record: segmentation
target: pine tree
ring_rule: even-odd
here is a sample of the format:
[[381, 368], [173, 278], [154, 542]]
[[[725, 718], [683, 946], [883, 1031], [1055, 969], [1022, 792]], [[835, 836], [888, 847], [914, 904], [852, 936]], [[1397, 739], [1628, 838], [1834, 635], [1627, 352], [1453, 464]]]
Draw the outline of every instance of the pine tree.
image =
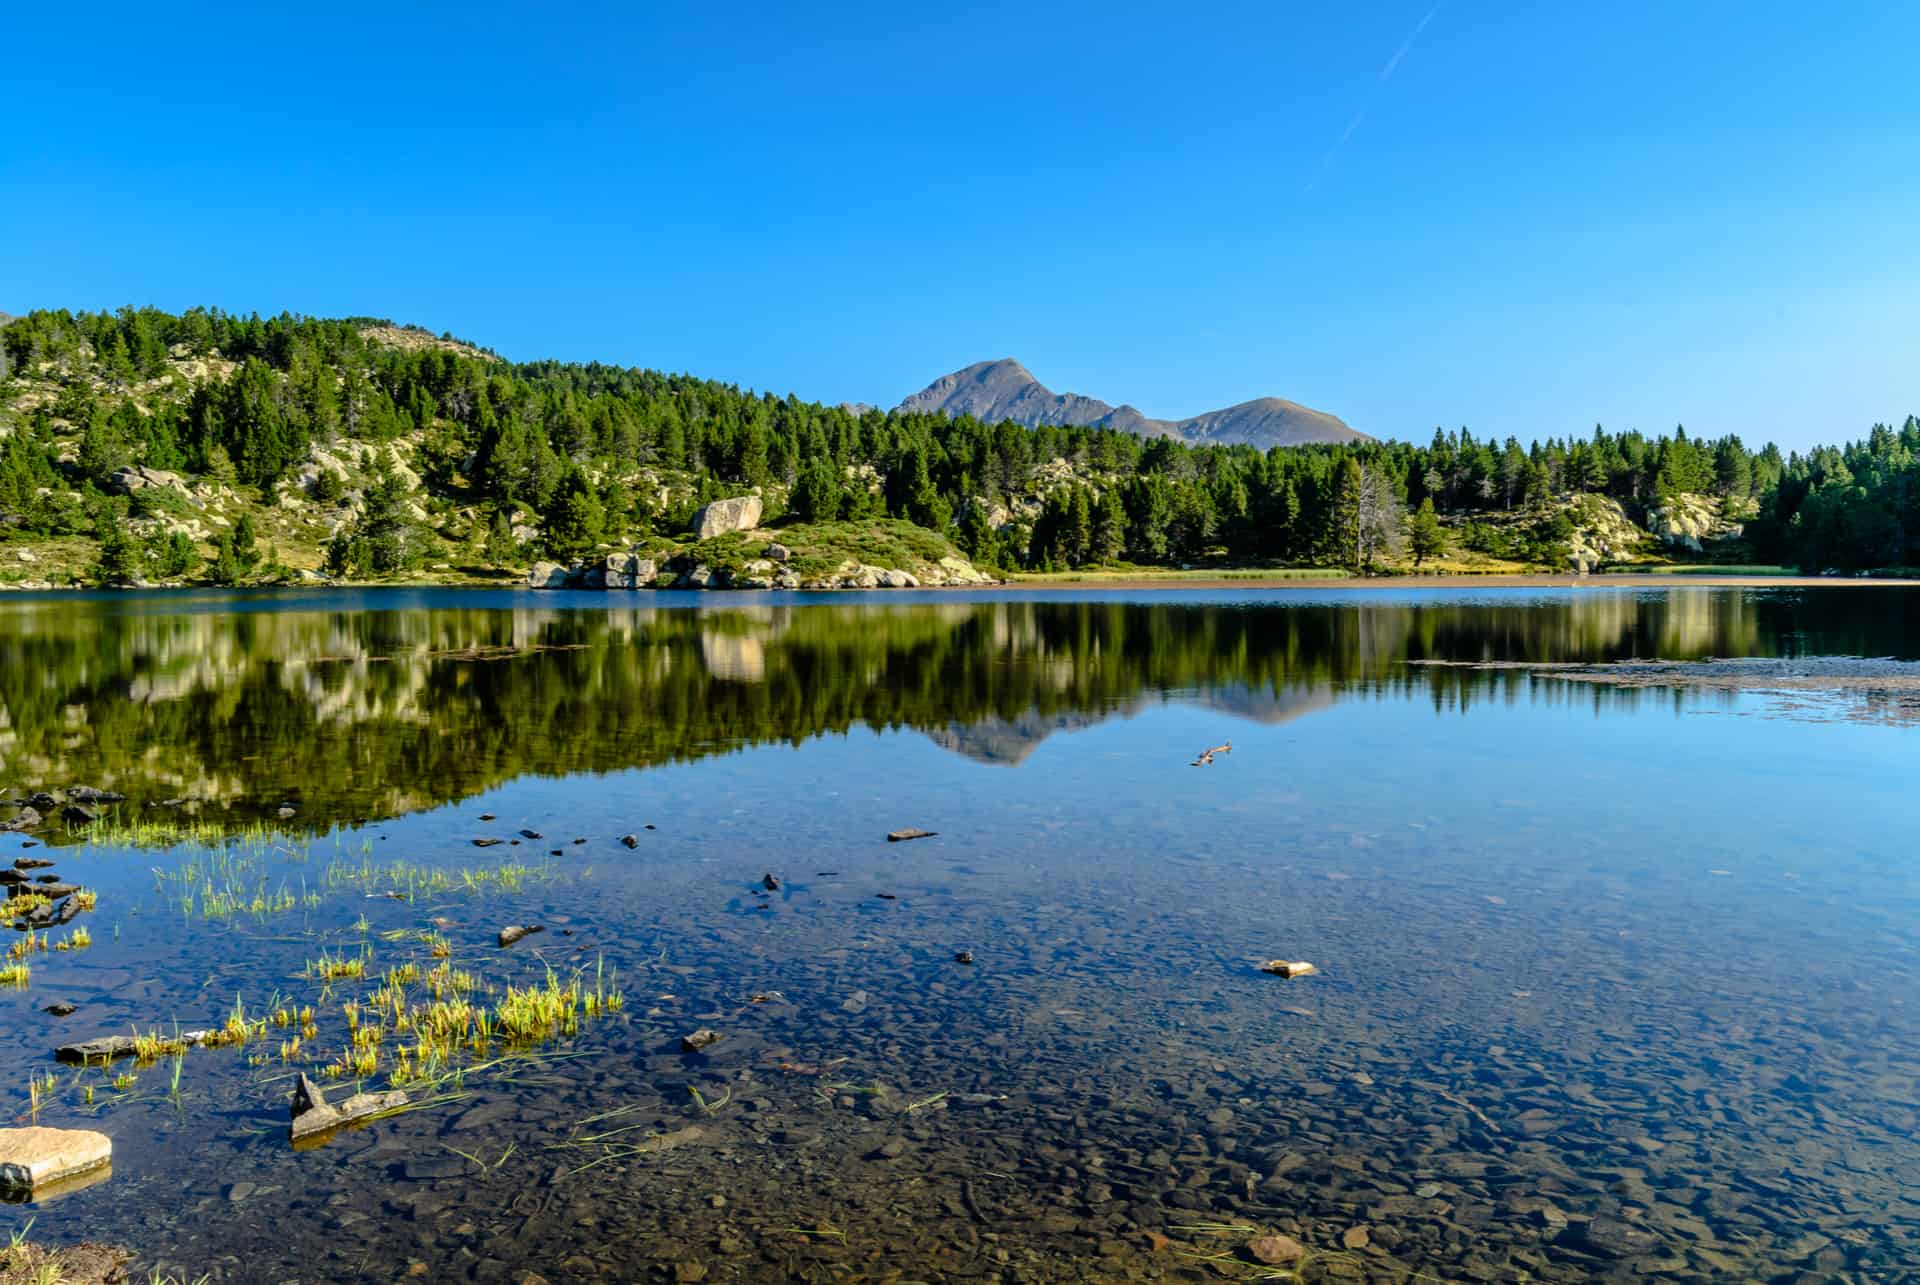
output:
[[1409, 523], [1409, 543], [1416, 567], [1420, 566], [1427, 558], [1439, 556], [1444, 550], [1444, 536], [1430, 496], [1422, 500]]

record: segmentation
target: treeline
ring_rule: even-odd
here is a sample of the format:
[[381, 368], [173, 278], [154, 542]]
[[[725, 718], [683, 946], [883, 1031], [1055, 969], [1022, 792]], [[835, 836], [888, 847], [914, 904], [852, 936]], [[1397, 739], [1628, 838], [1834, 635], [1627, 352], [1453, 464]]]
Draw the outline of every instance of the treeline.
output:
[[[1920, 563], [1920, 424], [1875, 429], [1866, 441], [1800, 456], [1740, 441], [1625, 432], [1521, 442], [1437, 430], [1430, 442], [1290, 448], [1196, 447], [1095, 428], [1041, 427], [829, 406], [695, 378], [598, 364], [508, 363], [469, 346], [390, 346], [360, 334], [383, 321], [126, 309], [111, 313], [33, 312], [0, 329], [0, 378], [55, 382], [58, 396], [13, 413], [0, 449], [0, 525], [28, 531], [90, 531], [100, 522], [100, 506], [63, 500], [133, 462], [269, 491], [321, 445], [342, 437], [377, 444], [413, 436], [415, 462], [432, 497], [484, 508], [489, 557], [522, 555], [509, 533], [521, 518], [537, 519], [543, 552], [566, 557], [607, 541], [682, 532], [695, 504], [760, 485], [773, 511], [812, 520], [897, 516], [947, 534], [980, 563], [1039, 569], [1123, 560], [1152, 565], [1213, 559], [1348, 565], [1408, 552], [1428, 557], [1450, 538], [1490, 553], [1550, 564], [1563, 559], [1570, 525], [1560, 501], [1583, 494], [1610, 496], [1638, 514], [1681, 492], [1719, 496], [1747, 522], [1747, 558], [1846, 569]], [[421, 542], [390, 530], [364, 534], [340, 556], [377, 569], [423, 556]], [[230, 363], [177, 396], [153, 383], [179, 362]], [[1057, 459], [1070, 467], [1034, 512], [1035, 473]], [[663, 506], [656, 487], [631, 484], [641, 469], [686, 484]], [[60, 422], [79, 430], [77, 456], [61, 459]], [[381, 494], [381, 520], [392, 527], [395, 494]], [[1446, 535], [1426, 514], [1453, 515]]]

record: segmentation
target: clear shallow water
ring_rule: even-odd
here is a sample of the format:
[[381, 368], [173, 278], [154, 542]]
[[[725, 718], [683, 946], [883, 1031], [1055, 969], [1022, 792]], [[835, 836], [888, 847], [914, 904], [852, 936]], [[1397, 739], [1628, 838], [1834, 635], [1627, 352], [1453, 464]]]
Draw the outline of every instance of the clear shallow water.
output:
[[[165, 1061], [116, 1092], [103, 1072], [63, 1073], [39, 1122], [103, 1128], [116, 1142], [112, 1180], [5, 1216], [49, 1239], [114, 1238], [169, 1269], [224, 1279], [627, 1279], [1252, 1278], [1229, 1224], [1295, 1235], [1310, 1279], [1897, 1279], [1917, 1271], [1920, 1175], [1911, 794], [1918, 733], [1856, 697], [1594, 688], [1523, 673], [1407, 662], [1914, 654], [1913, 598], [1895, 591], [1655, 591], [758, 598], [450, 593], [11, 601], [0, 619], [0, 780], [13, 794], [83, 782], [128, 793], [96, 833], [0, 837], [0, 856], [46, 856], [101, 895], [87, 951], [35, 955], [30, 986], [0, 995], [0, 1079], [18, 1112], [58, 1041], [146, 1026], [207, 1026], [281, 996], [317, 1007], [316, 1062], [345, 1044], [340, 1004], [377, 983], [320, 985], [302, 972], [319, 953], [369, 950], [376, 970], [427, 957], [410, 933], [443, 931], [458, 963], [498, 988], [577, 968], [617, 970], [625, 1009], [452, 1087], [462, 1096], [295, 1153], [287, 1146], [281, 1036], [187, 1055], [176, 1100]], [[270, 819], [283, 801], [299, 811], [272, 843], [160, 846], [126, 822], [189, 819], [221, 833]], [[530, 868], [519, 891], [403, 888], [395, 861], [418, 873]], [[290, 907], [208, 917], [207, 881]], [[1256, 971], [1272, 956], [1314, 960], [1322, 975], [1288, 983]], [[679, 1053], [679, 1036], [705, 1026], [727, 1037], [702, 1056]], [[549, 931], [499, 952], [499, 926], [539, 922]], [[888, 845], [885, 831], [911, 824], [939, 837]], [[1228, 740], [1233, 752], [1193, 769], [1193, 752]]]

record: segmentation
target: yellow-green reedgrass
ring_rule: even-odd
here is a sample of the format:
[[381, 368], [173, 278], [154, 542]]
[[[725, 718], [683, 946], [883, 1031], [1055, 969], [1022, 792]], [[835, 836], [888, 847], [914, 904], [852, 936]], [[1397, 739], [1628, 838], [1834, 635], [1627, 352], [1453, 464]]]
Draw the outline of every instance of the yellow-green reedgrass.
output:
[[0, 967], [0, 986], [19, 988], [24, 988], [30, 983], [31, 977], [30, 965], [20, 961], [12, 961]]
[[344, 979], [361, 979], [366, 975], [369, 959], [366, 952], [356, 956], [338, 955], [323, 952], [319, 959], [307, 961], [306, 975], [327, 982]]

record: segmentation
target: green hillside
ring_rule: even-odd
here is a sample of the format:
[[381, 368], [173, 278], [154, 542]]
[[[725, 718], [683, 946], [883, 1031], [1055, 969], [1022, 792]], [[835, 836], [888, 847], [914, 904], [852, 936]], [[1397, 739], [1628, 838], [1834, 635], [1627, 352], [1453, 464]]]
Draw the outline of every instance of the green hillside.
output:
[[[1042, 427], [824, 405], [684, 376], [591, 363], [513, 362], [476, 345], [367, 317], [332, 320], [125, 308], [113, 313], [32, 312], [0, 324], [0, 584], [520, 577], [538, 560], [589, 567], [630, 551], [654, 559], [656, 583], [671, 583], [704, 565], [742, 569], [777, 541], [813, 584], [847, 580], [861, 565], [930, 573], [948, 560], [1016, 572], [1096, 567], [1326, 566], [1356, 569], [1563, 569], [1613, 565], [1794, 563], [1812, 570], [1890, 567], [1920, 562], [1919, 424], [1875, 429], [1865, 442], [1799, 457], [1722, 440], [1606, 432], [1523, 447], [1445, 431], [1423, 447], [1391, 442], [1285, 448], [1195, 447], [1104, 428]], [[759, 522], [726, 546], [694, 547], [693, 516], [709, 500], [759, 496]]]

